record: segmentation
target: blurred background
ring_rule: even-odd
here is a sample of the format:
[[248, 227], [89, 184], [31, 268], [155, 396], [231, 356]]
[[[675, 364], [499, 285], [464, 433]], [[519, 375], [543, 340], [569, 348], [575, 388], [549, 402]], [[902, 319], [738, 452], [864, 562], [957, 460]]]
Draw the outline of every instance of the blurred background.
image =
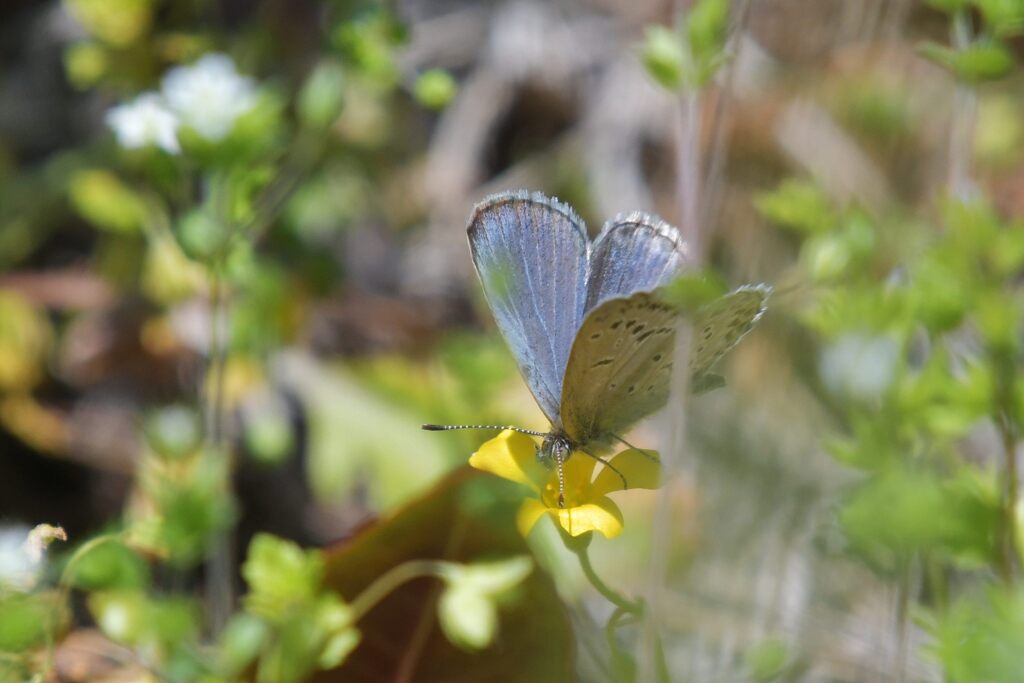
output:
[[[53, 546], [35, 594], [57, 581], [75, 548], [103, 534], [123, 534], [103, 556], [83, 555], [70, 601], [49, 641], [0, 634], [0, 651], [13, 652], [9, 680], [205, 680], [171, 644], [188, 634], [204, 647], [246, 590], [241, 564], [257, 532], [326, 550], [332, 584], [345, 598], [352, 539], [378, 533], [375, 562], [415, 558], [386, 548], [453, 544], [450, 513], [425, 515], [421, 526], [381, 532], [411, 506], [447, 500], [470, 455], [491, 433], [426, 433], [420, 423], [495, 423], [547, 428], [493, 324], [471, 265], [464, 229], [472, 207], [490, 193], [525, 188], [557, 196], [581, 213], [592, 234], [619, 211], [646, 210], [680, 226], [698, 248], [702, 272], [722, 290], [765, 281], [776, 288], [764, 320], [719, 366], [728, 386], [690, 400], [678, 475], [663, 490], [621, 493], [624, 535], [591, 543], [601, 577], [628, 595], [658, 596], [664, 658], [673, 681], [1018, 681], [1024, 641], [1020, 604], [1016, 446], [1017, 387], [1019, 299], [1024, 132], [1018, 72], [1022, 3], [895, 0], [739, 0], [729, 3], [705, 77], [693, 77], [700, 37], [689, 2], [581, 0], [408, 1], [10, 0], [0, 7], [0, 555], [0, 575], [30, 529], [41, 522], [62, 526], [70, 540]], [[522, 544], [509, 521], [479, 511], [518, 503], [514, 487], [455, 496], [481, 557], [501, 553], [487, 539], [536, 557], [538, 584], [518, 607], [539, 632], [551, 629], [551, 650], [518, 650], [514, 626], [492, 646], [507, 654], [553, 662], [530, 674], [491, 661], [486, 680], [627, 680], [605, 638], [611, 607], [591, 587], [547, 519]], [[410, 636], [366, 657], [321, 667], [332, 680], [482, 680], [485, 673], [430, 668], [431, 652]], [[184, 596], [193, 615], [148, 645], [110, 626], [109, 595]], [[678, 399], [667, 413], [639, 426], [630, 442], [666, 450], [681, 418]], [[642, 650], [643, 633], [623, 630], [624, 648]], [[666, 580], [652, 589], [652, 548]]]

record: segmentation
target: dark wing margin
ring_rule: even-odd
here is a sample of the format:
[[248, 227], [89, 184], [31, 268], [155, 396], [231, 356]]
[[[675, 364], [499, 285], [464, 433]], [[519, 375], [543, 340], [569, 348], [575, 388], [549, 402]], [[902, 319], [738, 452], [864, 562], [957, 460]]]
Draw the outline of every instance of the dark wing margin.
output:
[[773, 290], [768, 284], [742, 286], [710, 303], [698, 311], [693, 326], [689, 367], [694, 383], [699, 385], [718, 360], [739, 343], [742, 339], [759, 321], [767, 309], [767, 301]]
[[583, 320], [589, 265], [589, 242], [584, 223], [569, 206], [542, 194], [520, 191], [489, 196], [475, 207], [467, 228], [472, 257], [495, 320], [513, 355], [526, 382], [541, 408], [556, 428], [561, 428], [560, 409], [563, 376], [575, 334]]
[[592, 245], [590, 263], [591, 270], [587, 296], [586, 310], [591, 311], [607, 299], [628, 297], [637, 292], [654, 290], [666, 284], [679, 275], [690, 261], [686, 243], [677, 229], [659, 218], [642, 212], [635, 212], [625, 215], [621, 215], [606, 224]]

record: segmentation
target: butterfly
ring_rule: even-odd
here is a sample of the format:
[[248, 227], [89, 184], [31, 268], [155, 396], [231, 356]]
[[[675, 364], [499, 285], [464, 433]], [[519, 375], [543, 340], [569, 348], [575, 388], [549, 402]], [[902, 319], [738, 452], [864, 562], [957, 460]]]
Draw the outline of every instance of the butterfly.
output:
[[[552, 426], [548, 433], [496, 425], [422, 425], [425, 430], [474, 429], [510, 429], [543, 438], [537, 457], [547, 468], [558, 468], [559, 506], [564, 506], [563, 463], [576, 451], [592, 456], [616, 472], [627, 488], [625, 477], [600, 455], [616, 441], [629, 445], [621, 436], [634, 424], [661, 408], [668, 400], [676, 330], [681, 312], [659, 296], [658, 290], [682, 274], [693, 262], [679, 230], [656, 217], [639, 211], [616, 217], [591, 242], [583, 221], [568, 205], [539, 193], [520, 191], [489, 196], [474, 208], [467, 229], [472, 258], [490, 308], [528, 386]], [[764, 313], [770, 287], [759, 285], [742, 287], [699, 310], [694, 325], [690, 370], [696, 387], [711, 388], [722, 382], [708, 370], [751, 329]]]

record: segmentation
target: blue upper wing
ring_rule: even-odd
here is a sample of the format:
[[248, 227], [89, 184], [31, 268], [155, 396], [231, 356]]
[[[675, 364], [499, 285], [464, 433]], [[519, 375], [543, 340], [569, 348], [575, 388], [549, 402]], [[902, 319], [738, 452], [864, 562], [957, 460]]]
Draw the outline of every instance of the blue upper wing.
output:
[[586, 310], [589, 242], [583, 222], [568, 206], [538, 193], [515, 192], [490, 196], [476, 207], [469, 222], [468, 233], [473, 260], [496, 322], [537, 402], [555, 427], [561, 429], [560, 406], [563, 377], [571, 347]]
[[637, 292], [650, 292], [666, 284], [679, 275], [690, 260], [685, 242], [676, 228], [656, 217], [640, 212], [623, 215], [606, 224], [592, 246], [590, 261], [590, 276], [587, 295], [586, 312], [591, 311], [604, 301], [615, 298], [626, 298]]

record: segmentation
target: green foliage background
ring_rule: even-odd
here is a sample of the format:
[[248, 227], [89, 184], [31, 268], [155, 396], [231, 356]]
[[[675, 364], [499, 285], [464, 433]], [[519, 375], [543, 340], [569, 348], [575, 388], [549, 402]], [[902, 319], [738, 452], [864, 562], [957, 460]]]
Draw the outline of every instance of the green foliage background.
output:
[[[1024, 503], [1018, 450], [1024, 425], [1024, 203], [1024, 136], [1019, 63], [1024, 6], [1019, 0], [866, 0], [856, 13], [841, 2], [700, 0], [682, 10], [586, 3], [179, 2], [175, 0], [43, 0], [0, 8], [0, 405], [0, 681], [92, 680], [117, 674], [137, 680], [218, 681], [449, 679], [459, 672], [493, 680], [672, 680], [1013, 682], [1024, 668]], [[670, 291], [689, 311], [744, 282], [770, 282], [775, 289], [765, 321], [719, 368], [726, 386], [681, 400], [629, 438], [666, 451], [674, 425], [689, 425], [680, 471], [661, 491], [622, 493], [625, 534], [575, 546], [546, 523], [524, 540], [515, 533], [516, 487], [464, 469], [482, 433], [426, 434], [421, 422], [544, 425], [491, 321], [470, 268], [462, 229], [472, 205], [493, 191], [534, 188], [570, 201], [595, 229], [618, 210], [656, 210], [691, 236], [697, 268]], [[144, 129], [145, 144], [128, 144], [108, 113], [149, 93], [170, 107], [169, 74], [216, 53], [237, 69], [239, 110], [222, 137], [205, 131], [220, 90], [195, 99], [169, 140]], [[644, 621], [661, 608], [654, 669], [647, 669]], [[39, 538], [37, 562], [29, 527], [59, 523], [71, 539]], [[657, 535], [658, 515], [670, 517], [667, 537]], [[618, 588], [633, 598], [612, 613]]]

